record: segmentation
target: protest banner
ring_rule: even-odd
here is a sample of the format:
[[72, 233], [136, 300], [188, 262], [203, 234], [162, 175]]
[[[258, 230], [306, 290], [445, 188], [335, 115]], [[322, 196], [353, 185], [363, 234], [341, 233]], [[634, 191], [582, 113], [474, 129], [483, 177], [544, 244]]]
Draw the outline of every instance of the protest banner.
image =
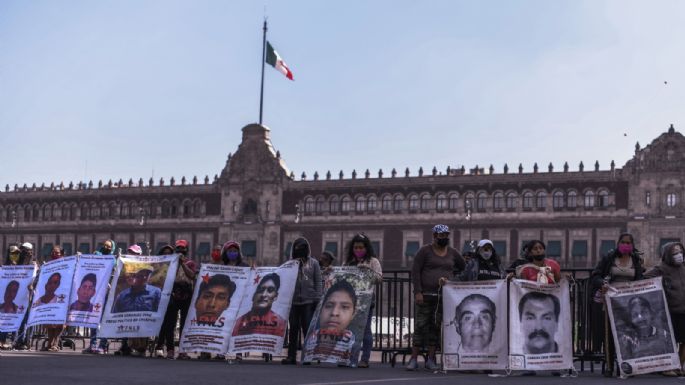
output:
[[158, 335], [164, 318], [178, 267], [178, 254], [171, 255], [149, 256], [126, 255], [119, 258], [104, 314], [100, 327], [100, 332], [99, 336], [109, 338], [119, 338], [152, 337]]
[[644, 280], [618, 283], [612, 283], [605, 296], [612, 330], [615, 343], [618, 363], [622, 375], [627, 376], [666, 370], [681, 369], [675, 342], [673, 330], [662, 284], [662, 277]]
[[115, 262], [115, 257], [111, 255], [79, 255], [71, 291], [71, 300], [67, 316], [67, 325], [72, 326], [81, 326], [91, 328], [97, 328], [100, 322], [103, 313], [105, 301], [112, 272]]
[[188, 315], [179, 344], [181, 352], [204, 352], [218, 354], [225, 354], [229, 347], [229, 341], [237, 315], [249, 281], [251, 268], [211, 264], [203, 264], [198, 275]]
[[507, 292], [506, 279], [489, 281], [449, 282], [443, 286], [443, 348], [444, 356], [443, 369], [448, 370], [482, 370], [505, 369], [508, 361], [507, 328]]
[[0, 307], [0, 332], [13, 332], [18, 330], [26, 313], [29, 308], [30, 292], [29, 288], [35, 278], [36, 272], [36, 267], [33, 263], [29, 265], [10, 265], [0, 266], [0, 290], [2, 290], [0, 297], [4, 300]]
[[303, 362], [319, 361], [351, 366], [355, 366], [361, 346], [366, 326], [369, 309], [373, 300], [374, 276], [372, 271], [355, 267], [335, 267], [327, 289], [316, 309], [303, 345]]
[[509, 299], [510, 340], [509, 345], [509, 368], [513, 370], [562, 370], [572, 368], [573, 351], [572, 346], [570, 301], [568, 280], [562, 279], [559, 283], [546, 284], [516, 279], [511, 281]]
[[40, 267], [38, 281], [35, 290], [33, 300], [29, 314], [27, 326], [31, 326], [43, 324], [48, 324], [52, 325], [57, 324], [61, 325], [65, 323], [68, 309], [71, 291], [71, 287], [77, 260], [77, 256], [70, 256], [47, 262]]
[[272, 354], [281, 354], [289, 314], [298, 273], [299, 262], [291, 260], [278, 267], [262, 267], [251, 270], [249, 279], [238, 312], [239, 316], [234, 324], [229, 344], [229, 353], [250, 352], [258, 352]]

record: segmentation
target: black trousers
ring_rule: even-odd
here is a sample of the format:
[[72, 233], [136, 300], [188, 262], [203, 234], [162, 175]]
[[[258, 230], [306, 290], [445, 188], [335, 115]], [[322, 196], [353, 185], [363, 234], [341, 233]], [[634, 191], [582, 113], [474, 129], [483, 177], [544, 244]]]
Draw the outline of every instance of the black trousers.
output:
[[182, 332], [188, 313], [189, 308], [192, 298], [188, 298], [183, 300], [179, 300], [175, 299], [171, 296], [157, 342], [157, 348], [160, 348], [166, 344], [167, 351], [174, 350], [174, 334], [179, 312], [180, 310], [180, 331]]
[[297, 350], [300, 343], [300, 334], [302, 333], [304, 340], [313, 316], [317, 304], [312, 303], [310, 304], [292, 305], [290, 312], [289, 319], [288, 353], [288, 359], [296, 359]]

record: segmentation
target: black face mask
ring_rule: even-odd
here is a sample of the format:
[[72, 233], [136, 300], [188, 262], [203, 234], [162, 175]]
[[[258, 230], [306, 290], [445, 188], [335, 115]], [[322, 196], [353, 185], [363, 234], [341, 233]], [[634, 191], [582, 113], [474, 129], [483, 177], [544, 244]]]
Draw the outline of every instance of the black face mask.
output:
[[449, 243], [449, 238], [437, 238], [436, 242], [438, 246], [443, 247], [447, 246]]
[[299, 259], [303, 259], [307, 257], [309, 253], [307, 248], [300, 248], [293, 250], [293, 258]]
[[541, 254], [543, 255], [537, 255], [533, 256], [533, 259], [537, 261], [541, 261], [545, 259], [545, 254]]

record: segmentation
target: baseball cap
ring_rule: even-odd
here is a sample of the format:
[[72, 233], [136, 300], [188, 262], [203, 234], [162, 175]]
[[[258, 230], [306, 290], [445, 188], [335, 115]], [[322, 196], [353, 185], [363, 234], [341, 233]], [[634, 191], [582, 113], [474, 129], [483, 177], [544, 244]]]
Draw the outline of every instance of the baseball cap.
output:
[[31, 250], [33, 249], [33, 245], [31, 243], [27, 242], [26, 242], [22, 244], [21, 247], [27, 249], [27, 250]]
[[20, 248], [15, 245], [11, 245], [9, 248], [9, 253], [17, 253], [21, 250], [18, 249]]
[[437, 224], [439, 225], [435, 225], [432, 229], [433, 234], [450, 233], [449, 227], [447, 225], [441, 224]]
[[175, 243], [175, 247], [181, 247], [188, 248], [188, 241], [181, 239], [182, 240], [177, 240]]
[[483, 239], [478, 242], [478, 249], [479, 249], [488, 244], [492, 247], [494, 247], [493, 243], [491, 240], [487, 239]]
[[132, 245], [126, 250], [138, 255], [142, 254], [142, 249], [139, 245], [135, 244]]

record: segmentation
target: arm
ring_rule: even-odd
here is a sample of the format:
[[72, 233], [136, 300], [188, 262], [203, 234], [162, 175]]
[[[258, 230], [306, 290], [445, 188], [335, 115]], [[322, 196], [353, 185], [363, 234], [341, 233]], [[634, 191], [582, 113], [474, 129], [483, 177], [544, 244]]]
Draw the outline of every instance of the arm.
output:
[[382, 282], [382, 268], [380, 262], [377, 258], [372, 258], [370, 262], [370, 267], [374, 274], [374, 283], [377, 283]]
[[322, 293], [323, 282], [322, 281], [322, 276], [320, 268], [318, 264], [312, 260], [311, 262], [313, 266], [314, 270], [313, 274], [314, 280], [314, 286], [316, 293]]
[[592, 270], [590, 281], [591, 281], [592, 289], [596, 290], [602, 287], [604, 283], [605, 273], [609, 259], [608, 255], [600, 260], [593, 271]]
[[414, 258], [412, 268], [412, 274], [413, 294], [422, 293], [422, 288], [421, 275], [426, 258], [425, 253], [422, 252], [423, 249], [419, 249]]
[[196, 275], [195, 269], [195, 265], [193, 261], [184, 256], [181, 256], [179, 260], [180, 261], [180, 265], [184, 273], [189, 279], [194, 280]]
[[476, 258], [472, 258], [466, 263], [466, 267], [459, 274], [455, 274], [455, 281], [473, 281], [477, 278], [474, 273], [478, 271], [478, 262]]

